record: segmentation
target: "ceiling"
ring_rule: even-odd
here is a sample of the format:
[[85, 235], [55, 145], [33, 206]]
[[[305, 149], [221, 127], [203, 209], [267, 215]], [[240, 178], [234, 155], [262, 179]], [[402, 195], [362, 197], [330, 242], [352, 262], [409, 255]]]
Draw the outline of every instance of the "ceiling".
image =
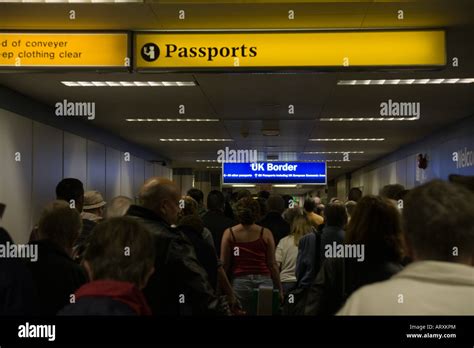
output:
[[[397, 1], [383, 0], [200, 0], [145, 0], [141, 3], [95, 4], [53, 4], [8, 3], [4, 4], [5, 0], [0, 0], [0, 21], [3, 29], [113, 29], [136, 30], [221, 29], [251, 29], [262, 28], [266, 29], [299, 28], [317, 29], [338, 28], [364, 29], [381, 27], [386, 28], [415, 27], [449, 27], [469, 24], [473, 21], [472, 0], [401, 0]], [[398, 20], [396, 12], [400, 9], [404, 9], [404, 20]], [[68, 14], [72, 8], [76, 11], [76, 20], [70, 20]], [[185, 20], [178, 19], [178, 10], [185, 10]], [[294, 20], [288, 20], [288, 10], [293, 10], [295, 14]], [[38, 15], [47, 5], [47, 14]]]
[[[474, 77], [474, 1], [434, 1], [422, 1], [281, 1], [147, 1], [143, 4], [83, 4], [0, 4], [0, 29], [168, 29], [289, 28], [288, 20], [279, 19], [279, 12], [295, 6], [298, 19], [291, 27], [316, 29], [335, 28], [430, 27], [447, 29], [448, 63], [454, 57], [459, 58], [459, 67], [448, 66], [442, 70], [428, 71], [403, 70], [367, 71], [319, 71], [288, 73], [198, 73], [54, 72], [9, 72], [0, 74], [0, 84], [51, 106], [62, 100], [96, 102], [96, 118], [92, 125], [111, 131], [127, 140], [141, 145], [172, 161], [173, 167], [205, 168], [216, 164], [195, 161], [216, 159], [216, 151], [227, 146], [236, 149], [255, 149], [264, 156], [277, 154], [281, 160], [342, 160], [342, 154], [322, 155], [304, 155], [308, 151], [364, 151], [364, 154], [351, 154], [349, 162], [328, 163], [342, 168], [328, 170], [330, 179], [359, 168], [452, 123], [474, 114], [474, 84], [355, 86], [337, 86], [337, 80], [365, 79]], [[421, 103], [421, 119], [417, 121], [397, 122], [324, 122], [317, 120], [322, 117], [374, 117], [380, 113], [380, 103], [388, 100]], [[196, 81], [195, 87], [65, 87], [60, 81]], [[159, 122], [125, 122], [126, 118], [178, 118], [218, 118], [220, 122]], [[201, 143], [159, 142], [159, 138], [232, 138], [233, 142]], [[310, 142], [308, 138], [375, 138], [385, 138], [384, 142]], [[64, 11], [72, 6], [80, 10], [77, 22], [64, 21]], [[177, 8], [185, 8], [190, 20], [183, 23], [175, 21]], [[280, 136], [264, 136], [261, 131], [264, 126], [278, 127]], [[407, 20], [402, 22], [391, 18], [400, 6], [404, 9]], [[186, 115], [179, 114], [179, 105], [185, 105]], [[288, 114], [288, 105], [294, 105], [294, 114]]]

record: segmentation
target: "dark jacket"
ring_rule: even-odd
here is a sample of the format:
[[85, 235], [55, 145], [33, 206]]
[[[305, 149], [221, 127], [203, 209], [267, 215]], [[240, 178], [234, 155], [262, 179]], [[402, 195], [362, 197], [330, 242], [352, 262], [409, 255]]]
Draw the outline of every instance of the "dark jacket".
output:
[[89, 239], [91, 235], [93, 230], [97, 224], [97, 223], [88, 219], [82, 219], [82, 230], [80, 234], [75, 243], [74, 248], [75, 252], [76, 262], [80, 262], [82, 259], [83, 254], [85, 250]]
[[321, 239], [321, 246], [320, 250], [321, 256], [321, 260], [324, 261], [326, 257], [325, 258], [326, 245], [330, 245], [332, 246], [334, 242], [337, 244], [343, 244], [344, 240], [345, 232], [341, 227], [335, 226], [330, 226], [326, 225], [322, 228]]
[[217, 271], [219, 264], [217, 257], [216, 252], [213, 246], [207, 241], [203, 238], [202, 231], [196, 231], [193, 227], [189, 226], [185, 226], [181, 225], [180, 227], [183, 232], [189, 239], [193, 245], [196, 253], [197, 258], [205, 270], [208, 276], [209, 281], [213, 288], [213, 289], [217, 289]]
[[[15, 258], [8, 258], [0, 257], [0, 316], [17, 315], [22, 315], [24, 316], [37, 314], [36, 307], [35, 289], [32, 276], [30, 271], [21, 259]], [[13, 242], [7, 231], [0, 227], [0, 245], [4, 245], [5, 248]]]
[[321, 269], [311, 287], [306, 302], [305, 315], [334, 315], [341, 308], [348, 297], [357, 289], [365, 285], [380, 281], [386, 280], [404, 268], [401, 264], [393, 262], [359, 262], [353, 258], [349, 259], [339, 258], [327, 258], [323, 263]]
[[298, 253], [296, 267], [296, 271], [297, 283], [299, 288], [308, 288], [311, 286], [319, 272], [322, 264], [325, 258], [325, 246], [330, 245], [334, 242], [342, 245], [344, 237], [344, 232], [341, 228], [333, 226], [325, 226], [321, 229], [313, 229], [313, 233], [308, 233], [300, 239], [298, 247]]
[[222, 237], [225, 230], [237, 224], [235, 221], [225, 216], [223, 212], [216, 210], [210, 210], [202, 216], [202, 219], [205, 227], [209, 229], [213, 237], [215, 247], [217, 255], [220, 256]]
[[276, 212], [268, 212], [265, 217], [265, 218], [260, 221], [259, 225], [269, 229], [272, 233], [275, 242], [275, 246], [277, 246], [280, 240], [290, 234], [290, 225], [282, 217], [280, 213]]
[[132, 205], [126, 214], [141, 223], [154, 235], [156, 256], [155, 261], [155, 270], [143, 292], [154, 315], [166, 315], [170, 316], [185, 315], [206, 315], [229, 314], [228, 304], [224, 298], [218, 298], [209, 282], [207, 274], [198, 260], [193, 245], [185, 235], [179, 230], [170, 226], [152, 211], [136, 205]]
[[57, 314], [67, 316], [90, 315], [123, 316], [151, 315], [151, 311], [142, 292], [133, 283], [111, 280], [97, 280], [86, 284], [79, 288], [75, 294], [75, 302], [67, 306]]
[[317, 231], [311, 226], [311, 232], [303, 236], [298, 243], [298, 252], [295, 273], [297, 280], [297, 288], [309, 288], [314, 281], [320, 269], [321, 265], [320, 253], [321, 245], [321, 233]]
[[77, 289], [87, 281], [86, 275], [83, 269], [77, 264], [62, 250], [49, 240], [41, 240], [29, 243], [33, 245], [38, 245], [38, 260], [35, 262], [26, 262], [31, 272], [37, 292], [39, 304], [39, 315], [56, 315], [58, 311], [66, 305], [70, 303], [70, 297]]

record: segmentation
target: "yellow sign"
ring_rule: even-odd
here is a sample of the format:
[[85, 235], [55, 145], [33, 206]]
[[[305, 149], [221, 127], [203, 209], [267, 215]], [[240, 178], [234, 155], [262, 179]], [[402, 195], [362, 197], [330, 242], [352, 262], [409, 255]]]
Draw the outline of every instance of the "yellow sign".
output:
[[441, 30], [429, 30], [425, 31], [382, 31], [360, 32], [326, 32], [220, 33], [151, 33], [135, 35], [135, 62], [137, 68], [247, 68], [338, 67], [368, 67], [441, 66], [446, 64], [445, 33]]
[[0, 33], [0, 66], [18, 67], [130, 67], [130, 59], [128, 55], [128, 35], [124, 33], [35, 33]]

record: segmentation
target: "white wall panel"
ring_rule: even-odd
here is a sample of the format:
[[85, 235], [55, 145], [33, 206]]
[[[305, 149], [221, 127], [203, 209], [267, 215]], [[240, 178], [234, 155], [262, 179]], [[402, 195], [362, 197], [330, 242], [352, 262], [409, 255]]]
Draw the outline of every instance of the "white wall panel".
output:
[[161, 164], [155, 163], [153, 164], [154, 172], [154, 176], [156, 176], [161, 177], [163, 172], [163, 168], [164, 168]]
[[134, 197], [137, 196], [140, 189], [144, 182], [145, 174], [145, 164], [143, 159], [134, 156], [133, 159], [133, 191]]
[[106, 188], [105, 180], [106, 178], [105, 168], [106, 164], [105, 155], [105, 146], [101, 144], [88, 140], [87, 143], [87, 181], [86, 190], [95, 190], [99, 191], [103, 196]]
[[407, 184], [407, 173], [406, 166], [407, 162], [406, 159], [403, 159], [396, 162], [396, 171], [397, 183], [398, 183], [405, 186], [406, 188]]
[[146, 161], [145, 162], [145, 180], [147, 180], [149, 178], [154, 176], [154, 167], [152, 162]]
[[32, 209], [33, 223], [37, 223], [43, 208], [46, 204], [55, 199], [55, 190], [57, 183], [63, 179], [63, 131], [37, 122], [33, 122], [33, 175], [32, 198], [33, 204]]
[[[171, 169], [164, 167], [160, 164], [146, 162], [141, 158], [130, 156], [130, 161], [126, 161], [124, 153], [78, 136], [4, 110], [0, 108], [0, 201], [8, 206], [0, 225], [8, 230], [16, 242], [21, 243], [27, 242], [33, 225], [37, 223], [44, 206], [56, 198], [55, 191], [56, 185], [65, 177], [73, 177], [83, 181], [86, 190], [99, 190], [107, 201], [119, 195], [124, 195], [133, 199], [146, 178], [155, 175], [170, 177]], [[15, 152], [20, 153], [21, 161], [15, 162]]]
[[63, 154], [64, 158], [63, 167], [63, 174], [65, 178], [77, 178], [83, 182], [84, 186], [87, 186], [87, 140], [79, 136], [66, 132], [64, 132], [64, 150]]
[[387, 184], [394, 184], [398, 183], [397, 172], [397, 162], [393, 162], [388, 165], [387, 166], [388, 173], [387, 174], [388, 181]]
[[108, 203], [111, 199], [117, 196], [121, 195], [121, 179], [120, 181], [121, 173], [121, 152], [112, 148], [108, 147], [106, 149], [106, 168], [105, 166], [106, 174], [106, 187], [105, 198]]
[[405, 188], [410, 189], [414, 187], [416, 183], [415, 181], [416, 177], [416, 155], [411, 155], [413, 156], [408, 156], [406, 159], [406, 170], [407, 184]]
[[336, 181], [337, 196], [339, 199], [346, 200], [348, 195], [346, 184], [347, 182], [345, 176], [344, 176], [337, 178]]
[[351, 187], [358, 187], [362, 186], [361, 183], [361, 176], [360, 172], [354, 172], [351, 176]]
[[174, 179], [173, 178], [172, 169], [168, 167], [162, 167], [162, 169], [161, 176], [169, 179], [170, 180]]
[[175, 182], [179, 189], [181, 193], [181, 195], [186, 195], [187, 191], [193, 187], [194, 177], [193, 175], [173, 175], [173, 179], [171, 179]]
[[33, 123], [30, 119], [22, 117], [7, 111], [0, 109], [0, 161], [1, 165], [0, 176], [0, 202], [6, 204], [6, 209], [3, 217], [0, 221], [2, 226], [9, 232], [15, 243], [27, 243], [32, 226], [31, 223], [31, 201], [32, 179], [32, 131]]
[[128, 159], [122, 151], [120, 160], [121, 166], [121, 175], [120, 179], [121, 181], [120, 190], [120, 194], [134, 199], [133, 188], [133, 159], [131, 154]]

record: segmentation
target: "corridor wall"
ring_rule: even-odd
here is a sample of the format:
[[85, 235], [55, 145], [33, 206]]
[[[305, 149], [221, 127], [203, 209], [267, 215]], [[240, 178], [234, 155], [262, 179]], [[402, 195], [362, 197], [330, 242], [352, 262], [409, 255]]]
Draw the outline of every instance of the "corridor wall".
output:
[[44, 205], [55, 199], [55, 187], [62, 178], [73, 177], [81, 180], [86, 190], [99, 190], [107, 201], [120, 194], [135, 199], [139, 189], [147, 177], [155, 175], [173, 178], [171, 169], [131, 154], [129, 160], [124, 151], [34, 120], [0, 108], [0, 202], [7, 205], [3, 218], [0, 223], [9, 232], [16, 243], [27, 243], [32, 226], [37, 223]]

